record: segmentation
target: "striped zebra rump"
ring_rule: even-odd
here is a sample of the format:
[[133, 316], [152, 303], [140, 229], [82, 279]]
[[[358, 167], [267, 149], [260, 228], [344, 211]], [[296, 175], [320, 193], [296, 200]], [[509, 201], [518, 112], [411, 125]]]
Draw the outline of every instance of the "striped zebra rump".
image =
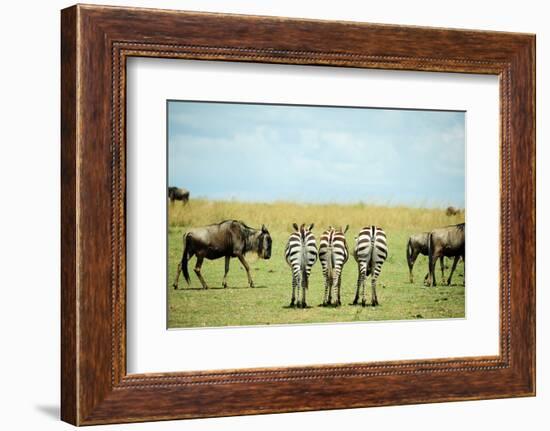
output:
[[334, 305], [338, 306], [341, 305], [341, 276], [343, 267], [348, 260], [349, 256], [345, 235], [349, 226], [343, 228], [336, 229], [331, 226], [321, 235], [319, 249], [319, 259], [321, 263], [323, 271], [323, 275], [325, 280], [325, 290], [323, 306], [332, 305], [333, 294], [335, 297]]
[[307, 226], [303, 224], [299, 227], [295, 222], [293, 226], [295, 230], [290, 236], [285, 251], [285, 258], [292, 271], [292, 297], [290, 305], [292, 307], [296, 306], [304, 308], [307, 306], [306, 297], [310, 273], [313, 266], [317, 260], [318, 256], [315, 235], [311, 232], [314, 226], [313, 224]]
[[356, 242], [354, 252], [354, 256], [358, 264], [358, 278], [355, 298], [353, 304], [357, 304], [360, 295], [362, 299], [362, 305], [366, 306], [365, 285], [366, 279], [370, 274], [371, 278], [371, 304], [374, 306], [379, 305], [376, 292], [376, 283], [388, 254], [387, 241], [386, 234], [382, 228], [375, 226], [369, 226], [362, 229], [356, 238]]

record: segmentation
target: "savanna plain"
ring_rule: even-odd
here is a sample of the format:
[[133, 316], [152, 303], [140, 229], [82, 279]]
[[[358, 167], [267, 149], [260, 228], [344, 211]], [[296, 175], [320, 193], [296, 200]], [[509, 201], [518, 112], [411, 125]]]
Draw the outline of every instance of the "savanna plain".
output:
[[[168, 262], [167, 281], [168, 303], [168, 328], [175, 328], [319, 323], [456, 318], [465, 318], [464, 262], [459, 262], [450, 286], [442, 284], [439, 262], [436, 267], [438, 286], [424, 288], [424, 277], [428, 270], [428, 258], [420, 254], [414, 266], [414, 283], [410, 284], [406, 253], [407, 240], [411, 234], [463, 222], [464, 213], [447, 217], [444, 209], [359, 204], [302, 204], [289, 202], [257, 203], [192, 199], [186, 204], [178, 202], [168, 204]], [[271, 260], [263, 260], [251, 253], [246, 256], [256, 288], [248, 287], [246, 272], [237, 259], [231, 259], [227, 289], [222, 287], [224, 259], [205, 260], [201, 272], [210, 288], [203, 290], [193, 271], [195, 257], [189, 263], [191, 285], [187, 285], [181, 276], [177, 291], [172, 286], [183, 249], [183, 235], [190, 228], [216, 223], [227, 219], [241, 220], [251, 227], [258, 228], [265, 223], [273, 240]], [[343, 269], [342, 280], [342, 307], [323, 307], [324, 282], [320, 262], [314, 265], [309, 282], [308, 308], [289, 308], [292, 291], [292, 275], [284, 257], [284, 251], [293, 223], [316, 223], [313, 231], [318, 241], [321, 234], [328, 226], [350, 226], [346, 236], [350, 257]], [[357, 279], [357, 265], [353, 257], [354, 238], [362, 227], [373, 224], [382, 227], [387, 233], [389, 254], [378, 279], [377, 293], [380, 306], [351, 306], [355, 294]], [[445, 276], [449, 274], [452, 261], [445, 258]], [[370, 277], [367, 281], [367, 299], [370, 299]]]

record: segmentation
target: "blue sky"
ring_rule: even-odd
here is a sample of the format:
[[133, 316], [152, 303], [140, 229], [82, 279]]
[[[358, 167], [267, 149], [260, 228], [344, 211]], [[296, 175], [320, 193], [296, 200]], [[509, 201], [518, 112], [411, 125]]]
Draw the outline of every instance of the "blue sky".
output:
[[211, 199], [272, 202], [280, 200], [303, 202], [375, 203], [384, 205], [439, 206], [453, 205], [463, 207], [465, 202], [465, 112], [326, 107], [241, 104], [168, 101], [168, 184], [188, 188], [193, 196]]

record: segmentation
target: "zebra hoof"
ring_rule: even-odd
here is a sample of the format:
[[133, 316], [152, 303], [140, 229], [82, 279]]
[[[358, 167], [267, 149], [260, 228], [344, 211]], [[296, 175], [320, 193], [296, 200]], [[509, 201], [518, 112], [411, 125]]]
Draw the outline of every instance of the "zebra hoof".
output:
[[177, 284], [173, 284], [173, 287], [176, 291], [178, 289], [178, 285]]
[[366, 306], [366, 302], [364, 299], [361, 304], [363, 308], [364, 307]]

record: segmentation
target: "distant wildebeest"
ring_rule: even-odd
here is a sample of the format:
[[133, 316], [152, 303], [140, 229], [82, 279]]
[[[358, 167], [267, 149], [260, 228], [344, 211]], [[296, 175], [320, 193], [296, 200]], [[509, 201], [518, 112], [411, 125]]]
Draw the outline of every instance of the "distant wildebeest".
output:
[[[416, 260], [419, 254], [423, 255], [428, 256], [428, 242], [429, 232], [424, 232], [411, 235], [408, 240], [406, 254], [407, 262], [409, 270], [410, 283], [413, 283], [413, 268]], [[444, 278], [444, 258], [445, 257], [441, 256], [440, 261], [441, 268], [442, 278]], [[428, 276], [426, 274], [425, 280]]]
[[[290, 236], [285, 251], [285, 258], [292, 271], [292, 297], [290, 307], [295, 306], [305, 308], [307, 307], [306, 294], [308, 287], [308, 282], [312, 267], [317, 260], [318, 254], [315, 237], [312, 232], [314, 224], [307, 226], [303, 223], [300, 227], [294, 222], [293, 227], [295, 231]], [[300, 291], [303, 293], [300, 300]]]
[[428, 242], [428, 277], [425, 283], [429, 286], [436, 286], [435, 271], [435, 263], [437, 259], [444, 256], [449, 257], [454, 257], [453, 263], [449, 277], [446, 284], [450, 286], [452, 277], [459, 259], [462, 258], [465, 263], [465, 223], [458, 224], [436, 229], [429, 233]]
[[377, 279], [380, 274], [382, 266], [387, 257], [388, 253], [386, 234], [382, 228], [375, 226], [369, 226], [361, 229], [356, 239], [356, 243], [354, 251], [354, 257], [358, 264], [358, 277], [356, 294], [352, 305], [357, 305], [359, 299], [360, 293], [362, 298], [362, 306], [366, 306], [365, 282], [367, 277], [371, 274], [371, 306], [379, 305], [376, 292], [376, 285]]
[[334, 305], [341, 306], [341, 275], [344, 264], [348, 261], [349, 255], [345, 235], [349, 227], [349, 224], [344, 228], [335, 228], [331, 226], [321, 235], [319, 247], [319, 259], [321, 263], [325, 282], [325, 290], [323, 306], [332, 305], [333, 291], [336, 298]]
[[168, 196], [170, 200], [171, 203], [174, 203], [174, 201], [178, 200], [185, 204], [189, 201], [190, 193], [189, 191], [183, 188], [172, 187], [168, 187]]
[[449, 206], [446, 210], [446, 215], [449, 216], [453, 216], [458, 215], [462, 212], [461, 211], [460, 209], [453, 206]]
[[231, 257], [237, 257], [246, 270], [249, 286], [254, 288], [249, 266], [245, 259], [246, 253], [255, 252], [261, 259], [269, 259], [271, 256], [272, 240], [267, 228], [263, 224], [260, 230], [252, 228], [240, 221], [232, 220], [227, 220], [216, 224], [190, 229], [183, 237], [184, 248], [181, 260], [178, 265], [177, 272], [173, 287], [177, 289], [180, 272], [182, 272], [187, 283], [191, 283], [188, 271], [188, 262], [193, 256], [197, 257], [196, 264], [194, 270], [204, 289], [209, 288], [201, 274], [201, 268], [204, 258], [212, 260], [225, 256], [225, 271], [222, 286], [227, 287], [227, 277]]

